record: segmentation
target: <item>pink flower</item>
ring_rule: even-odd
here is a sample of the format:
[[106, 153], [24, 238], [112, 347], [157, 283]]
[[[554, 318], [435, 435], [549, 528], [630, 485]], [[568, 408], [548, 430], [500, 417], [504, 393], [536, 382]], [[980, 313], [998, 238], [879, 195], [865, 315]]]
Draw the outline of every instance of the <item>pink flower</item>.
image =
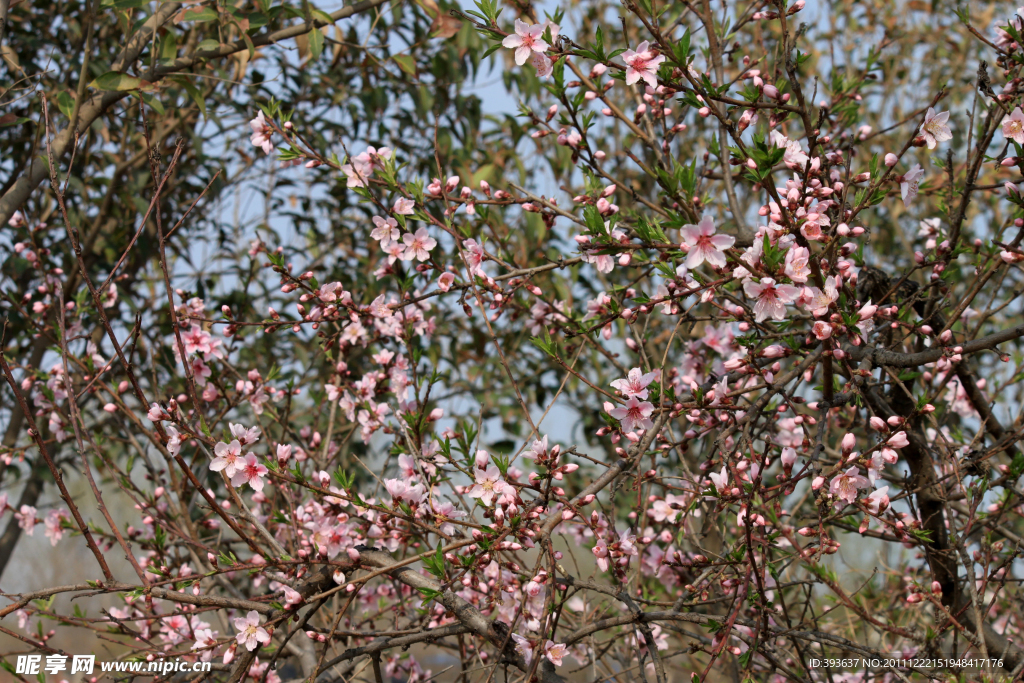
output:
[[936, 113], [933, 108], [929, 107], [926, 113], [925, 119], [921, 127], [920, 132], [925, 138], [928, 149], [934, 149], [938, 142], [949, 141], [952, 137], [951, 131], [947, 123], [949, 116], [949, 111]]
[[515, 633], [512, 633], [512, 638], [515, 644], [514, 646], [516, 652], [523, 656], [524, 660], [527, 665], [531, 663], [533, 655], [533, 649], [530, 641], [526, 638]]
[[515, 62], [522, 67], [533, 52], [543, 53], [548, 50], [549, 46], [542, 38], [545, 28], [544, 24], [530, 25], [517, 18], [514, 23], [515, 33], [505, 37], [501, 43], [504, 47], [515, 50]]
[[598, 540], [592, 552], [596, 559], [596, 563], [602, 571], [607, 571], [609, 566], [608, 557], [609, 552], [606, 541], [602, 538]]
[[485, 470], [477, 470], [475, 475], [476, 479], [476, 483], [467, 494], [471, 497], [480, 499], [483, 504], [487, 506], [492, 505], [495, 496], [504, 493], [508, 487], [507, 483], [501, 478], [501, 473], [497, 466], [492, 464]]
[[638, 400], [637, 396], [630, 396], [623, 407], [615, 408], [609, 411], [610, 415], [621, 422], [622, 429], [627, 432], [631, 432], [640, 427], [644, 429], [650, 429], [654, 426], [653, 421], [649, 419], [654, 410], [654, 406], [650, 402]]
[[229, 428], [233, 437], [239, 440], [242, 445], [252, 444], [259, 440], [260, 430], [258, 426], [247, 428], [242, 425], [229, 423]]
[[10, 226], [16, 229], [24, 228], [27, 224], [24, 214], [20, 210], [14, 212], [8, 222]]
[[856, 466], [852, 466], [845, 472], [835, 476], [832, 480], [830, 486], [830, 493], [847, 504], [853, 503], [856, 498], [858, 489], [868, 488], [869, 484], [868, 480], [859, 474], [859, 470]]
[[632, 85], [642, 79], [652, 88], [658, 88], [657, 75], [658, 67], [666, 58], [662, 55], [657, 55], [649, 49], [649, 41], [643, 41], [637, 47], [636, 51], [626, 50], [621, 57], [627, 66], [625, 81], [627, 85]]
[[783, 160], [786, 166], [793, 169], [804, 169], [810, 157], [803, 150], [798, 141], [790, 140], [785, 136], [776, 130], [771, 133], [772, 140], [776, 147], [785, 149]]
[[548, 640], [545, 644], [544, 648], [545, 656], [550, 662], [556, 666], [560, 666], [567, 651], [567, 645], [560, 643], [555, 643], [552, 641]]
[[787, 251], [785, 262], [785, 275], [790, 278], [793, 282], [799, 283], [803, 283], [807, 281], [811, 274], [809, 266], [810, 253], [808, 249], [803, 247], [795, 246]]
[[425, 497], [425, 490], [421, 484], [412, 484], [410, 480], [406, 479], [387, 479], [385, 482], [385, 488], [392, 497], [394, 502], [404, 501], [410, 504], [417, 504], [423, 501]]
[[326, 303], [331, 303], [338, 300], [344, 293], [344, 289], [342, 283], [338, 282], [334, 282], [325, 284], [320, 287], [318, 296], [320, 300]]
[[451, 524], [448, 520], [457, 520], [466, 516], [466, 513], [457, 509], [453, 503], [446, 501], [438, 501], [435, 499], [431, 499], [431, 506], [434, 513], [436, 522], [443, 534], [454, 535], [456, 530], [455, 525]]
[[385, 302], [385, 295], [381, 293], [370, 305], [370, 312], [374, 317], [381, 318], [387, 318], [394, 315], [391, 305]]
[[246, 483], [257, 492], [261, 492], [264, 486], [264, 482], [262, 478], [268, 473], [268, 468], [259, 462], [257, 458], [253, 453], [248, 454], [236, 464], [235, 474], [231, 477], [231, 482], [233, 486], [238, 487]]
[[252, 132], [250, 140], [253, 145], [261, 148], [268, 156], [274, 148], [271, 138], [273, 130], [266, 120], [262, 109], [254, 119], [249, 122]]
[[924, 172], [919, 164], [915, 164], [907, 173], [902, 176], [902, 180], [900, 181], [901, 193], [905, 206], [909, 205], [917, 195], [919, 180], [924, 176]]
[[371, 237], [376, 240], [380, 241], [380, 245], [382, 249], [387, 249], [390, 243], [399, 239], [400, 233], [396, 219], [389, 217], [385, 220], [379, 216], [373, 216], [372, 221], [376, 227], [371, 232]]
[[801, 292], [800, 288], [789, 285], [777, 285], [773, 278], [763, 278], [758, 284], [749, 279], [744, 285], [744, 292], [749, 298], [757, 299], [754, 309], [756, 322], [761, 322], [769, 317], [782, 321], [785, 317], [785, 305], [794, 302]]
[[647, 386], [656, 379], [656, 373], [651, 373], [643, 374], [640, 368], [634, 368], [629, 371], [626, 379], [618, 379], [610, 383], [610, 385], [628, 397], [637, 397], [645, 400], [648, 396]]
[[910, 444], [905, 431], [898, 432], [888, 439], [887, 444], [893, 448], [904, 448]]
[[530, 59], [531, 63], [535, 68], [538, 79], [539, 78], [548, 78], [553, 72], [553, 66], [554, 62], [549, 58], [543, 54], [535, 52]]
[[438, 282], [438, 287], [441, 291], [445, 292], [449, 291], [454, 281], [455, 277], [453, 273], [449, 272], [445, 272], [439, 277]]
[[400, 196], [396, 201], [392, 209], [395, 214], [404, 215], [413, 215], [415, 206], [414, 200]]
[[233, 477], [237, 469], [243, 466], [241, 455], [241, 443], [236, 439], [229, 444], [222, 442], [216, 443], [214, 451], [216, 456], [210, 465], [210, 469], [215, 472], [223, 470], [226, 476]]
[[726, 260], [724, 250], [734, 246], [735, 238], [725, 235], [716, 235], [716, 230], [713, 220], [710, 216], [703, 216], [697, 225], [684, 225], [681, 230], [683, 241], [689, 248], [685, 266], [691, 269], [706, 261], [711, 266], [717, 268], [725, 268]]
[[429, 251], [434, 248], [437, 244], [436, 240], [430, 236], [426, 228], [421, 226], [415, 234], [407, 233], [402, 237], [405, 244], [405, 250], [402, 256], [403, 260], [409, 261], [414, 258], [422, 262], [430, 258]]
[[833, 330], [831, 325], [822, 321], [816, 321], [813, 326], [813, 333], [818, 340], [825, 340], [831, 337]]
[[726, 492], [729, 484], [729, 473], [727, 468], [724, 465], [720, 473], [710, 472], [709, 477], [715, 488], [720, 494]]
[[35, 507], [26, 504], [21, 506], [19, 510], [13, 514], [18, 521], [18, 526], [29, 536], [33, 535], [34, 527], [37, 522], [36, 516], [37, 510]]
[[1024, 113], [1019, 106], [1014, 108], [1013, 112], [1008, 116], [1003, 119], [1002, 124], [1003, 133], [1006, 138], [1011, 139], [1020, 144], [1024, 145]]
[[238, 643], [244, 645], [248, 651], [254, 651], [261, 643], [264, 644], [270, 642], [270, 636], [268, 632], [260, 626], [260, 616], [255, 610], [251, 610], [245, 618], [239, 617], [234, 620], [234, 625], [239, 631], [236, 637]]
[[176, 428], [171, 425], [169, 425], [164, 428], [168, 436], [167, 451], [173, 456], [177, 455], [180, 451], [181, 441], [181, 437]]
[[887, 494], [889, 487], [885, 486], [878, 489], [871, 493], [867, 499], [867, 505], [870, 511], [874, 514], [879, 514], [889, 507], [890, 500]]
[[465, 251], [465, 258], [471, 274], [486, 280], [487, 276], [482, 268], [482, 264], [486, 259], [486, 254], [481, 244], [472, 239], [468, 239], [463, 242], [463, 247]]
[[801, 295], [802, 302], [812, 312], [815, 317], [821, 317], [827, 314], [831, 304], [837, 300], [839, 296], [835, 278], [832, 275], [825, 279], [825, 290], [823, 291], [815, 287], [805, 287]]
[[169, 414], [156, 402], [152, 403], [147, 415], [150, 420], [154, 422], [165, 421], [170, 419]]

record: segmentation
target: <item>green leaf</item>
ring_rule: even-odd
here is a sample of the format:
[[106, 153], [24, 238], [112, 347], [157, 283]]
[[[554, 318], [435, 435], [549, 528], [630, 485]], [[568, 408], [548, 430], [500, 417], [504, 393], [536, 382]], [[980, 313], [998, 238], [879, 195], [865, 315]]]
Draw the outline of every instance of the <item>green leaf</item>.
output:
[[218, 12], [214, 9], [210, 7], [198, 7], [186, 11], [183, 16], [183, 21], [207, 22], [216, 20], [218, 17]]
[[207, 118], [207, 112], [204, 98], [197, 88], [186, 78], [179, 78], [174, 81], [182, 86], [182, 87], [197, 106], [203, 115], [204, 119]]
[[90, 83], [90, 87], [107, 91], [126, 91], [138, 89], [142, 83], [141, 79], [125, 74], [113, 71], [110, 71], [100, 76]]
[[112, 8], [119, 10], [138, 9], [149, 5], [149, 0], [104, 0], [101, 3], [101, 7], [108, 8]]
[[308, 44], [311, 57], [311, 61], [315, 61], [319, 58], [323, 51], [324, 43], [324, 34], [317, 28], [313, 28], [308, 35]]
[[414, 77], [417, 75], [417, 71], [415, 59], [411, 56], [407, 55], [394, 55], [392, 58], [403, 72]]

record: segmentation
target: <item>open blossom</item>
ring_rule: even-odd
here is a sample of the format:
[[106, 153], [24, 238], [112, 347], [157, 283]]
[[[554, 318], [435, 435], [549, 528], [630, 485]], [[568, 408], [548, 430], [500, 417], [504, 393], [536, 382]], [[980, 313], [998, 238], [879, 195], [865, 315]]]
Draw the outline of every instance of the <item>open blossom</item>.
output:
[[514, 647], [516, 652], [523, 656], [524, 660], [527, 665], [531, 663], [533, 656], [533, 649], [530, 641], [526, 638], [516, 633], [512, 633], [512, 638], [515, 644]]
[[175, 427], [169, 424], [165, 429], [168, 436], [167, 449], [169, 453], [173, 456], [177, 455], [180, 451], [181, 443], [181, 436]]
[[262, 478], [269, 472], [268, 468], [259, 462], [255, 454], [249, 453], [242, 459], [238, 461], [235, 466], [235, 472], [231, 479], [232, 485], [236, 487], [248, 483], [253, 490], [261, 492], [264, 486], [264, 482]]
[[515, 33], [510, 34], [503, 39], [502, 45], [507, 48], [515, 50], [515, 62], [521, 66], [530, 58], [532, 52], [542, 53], [548, 50], [549, 46], [542, 38], [545, 28], [545, 24], [530, 25], [517, 18], [514, 23]]
[[450, 290], [455, 278], [454, 274], [450, 272], [444, 272], [438, 279], [438, 287], [441, 291], [446, 292]]
[[869, 480], [859, 474], [859, 469], [855, 466], [849, 467], [849, 469], [833, 478], [830, 485], [830, 493], [838, 498], [848, 504], [853, 503], [856, 498], [858, 489], [868, 488], [869, 484]]
[[832, 337], [833, 329], [831, 325], [823, 321], [815, 321], [813, 328], [813, 333], [817, 339], [822, 341]]
[[250, 140], [253, 145], [262, 149], [268, 155], [273, 151], [274, 146], [271, 140], [273, 130], [267, 121], [262, 109], [254, 119], [249, 122], [252, 132]]
[[229, 428], [233, 437], [239, 440], [240, 444], [244, 445], [253, 444], [259, 440], [260, 428], [257, 426], [247, 428], [242, 425], [238, 424], [229, 423]]
[[380, 294], [370, 305], [370, 312], [374, 317], [381, 318], [388, 318], [395, 314], [390, 305], [392, 304], [385, 303], [385, 294]]
[[666, 58], [662, 55], [656, 55], [649, 49], [649, 41], [643, 41], [637, 47], [636, 51], [626, 50], [622, 55], [622, 59], [627, 64], [625, 79], [626, 85], [632, 85], [642, 79], [652, 88], [658, 88], [657, 73], [658, 67]]
[[260, 618], [258, 612], [254, 610], [248, 612], [247, 616], [235, 618], [234, 623], [235, 627], [239, 632], [236, 637], [238, 643], [244, 645], [248, 651], [253, 651], [261, 644], [265, 644], [271, 641], [270, 635], [260, 624]]
[[147, 416], [151, 421], [156, 422], [169, 420], [170, 416], [159, 404], [154, 402], [151, 406], [147, 414]]
[[803, 247], [795, 246], [787, 250], [785, 261], [785, 275], [791, 279], [794, 283], [806, 283], [811, 274], [811, 270], [809, 266], [810, 253], [808, 249]]
[[[535, 51], [530, 58], [531, 64], [535, 67], [538, 78], [548, 78], [553, 72], [553, 68], [554, 62], [544, 54]], [[471, 204], [467, 207], [467, 211], [469, 211], [469, 206], [473, 206]]]
[[918, 187], [920, 179], [924, 176], [924, 172], [922, 168], [919, 164], [915, 164], [907, 173], [903, 175], [900, 182], [901, 194], [905, 206], [909, 206], [918, 193]]
[[785, 149], [783, 160], [786, 166], [792, 169], [804, 169], [809, 160], [809, 156], [802, 148], [798, 141], [789, 139], [778, 131], [774, 130], [771, 134], [772, 141], [776, 147]]
[[838, 300], [839, 295], [835, 277], [829, 276], [825, 281], [825, 287], [824, 291], [816, 287], [805, 287], [801, 295], [801, 303], [809, 309], [815, 317], [821, 317], [827, 314], [832, 303]]
[[800, 288], [789, 285], [778, 285], [773, 278], [762, 278], [759, 284], [749, 280], [744, 285], [744, 292], [749, 298], [758, 300], [754, 305], [755, 321], [761, 322], [769, 317], [782, 321], [785, 317], [785, 305], [793, 302], [800, 294]]
[[645, 429], [651, 429], [654, 425], [650, 417], [653, 413], [655, 407], [649, 402], [640, 400], [635, 396], [630, 396], [623, 407], [615, 408], [609, 411], [610, 415], [621, 422], [622, 429], [627, 432], [633, 431], [639, 427]]
[[563, 643], [555, 643], [549, 640], [545, 643], [544, 650], [545, 656], [550, 662], [556, 666], [561, 666], [564, 657], [567, 653], [567, 646]]
[[643, 374], [640, 368], [634, 368], [629, 371], [626, 379], [618, 379], [611, 382], [611, 386], [624, 394], [628, 397], [636, 397], [640, 399], [646, 399], [648, 396], [647, 386], [656, 379], [656, 373], [651, 373]]
[[195, 642], [190, 649], [195, 650], [203, 650], [201, 657], [202, 661], [210, 661], [212, 658], [212, 648], [217, 645], [217, 640], [215, 636], [215, 632], [208, 628], [203, 629], [196, 629], [194, 633], [195, 637]]
[[385, 219], [379, 216], [373, 216], [372, 221], [376, 227], [371, 232], [371, 238], [379, 241], [382, 248], [386, 250], [390, 243], [399, 239], [400, 235], [397, 220], [391, 217]]
[[681, 230], [683, 241], [689, 248], [684, 266], [691, 269], [706, 261], [711, 267], [722, 268], [726, 266], [726, 257], [724, 251], [734, 245], [736, 238], [726, 235], [716, 235], [716, 230], [713, 219], [709, 216], [704, 216], [697, 225], [684, 225]]
[[885, 486], [878, 489], [871, 493], [867, 499], [867, 504], [870, 511], [874, 514], [879, 514], [889, 507], [890, 501], [887, 494], [889, 487]]
[[475, 475], [476, 479], [476, 483], [467, 494], [471, 497], [480, 499], [483, 504], [487, 506], [492, 505], [495, 496], [503, 494], [509, 486], [502, 478], [500, 471], [497, 466], [492, 464], [485, 470], [477, 470]]
[[933, 108], [929, 107], [926, 113], [925, 119], [921, 127], [920, 132], [926, 140], [928, 149], [934, 149], [938, 143], [952, 139], [952, 133], [947, 123], [949, 116], [949, 111], [936, 113]]
[[1002, 120], [1002, 130], [1004, 135], [1007, 139], [1011, 139], [1020, 144], [1024, 145], [1024, 113], [1019, 106], [1014, 108], [1013, 112]]
[[444, 534], [453, 535], [456, 531], [456, 526], [447, 520], [457, 520], [467, 516], [465, 512], [459, 509], [452, 503], [448, 501], [439, 501], [436, 499], [431, 499], [431, 506], [434, 513], [437, 525]]
[[392, 210], [395, 214], [402, 215], [414, 215], [415, 203], [411, 198], [400, 197], [395, 202]]
[[721, 493], [727, 490], [729, 483], [729, 473], [727, 468], [724, 465], [721, 471], [717, 473], [713, 471], [709, 473], [709, 478], [717, 491]]
[[430, 258], [429, 252], [437, 245], [437, 241], [431, 237], [425, 227], [420, 227], [415, 234], [407, 233], [402, 237], [405, 244], [405, 250], [402, 255], [403, 260], [411, 260], [414, 258], [422, 262]]
[[403, 501], [410, 504], [417, 504], [423, 501], [425, 497], [425, 490], [421, 484], [413, 484], [409, 479], [387, 479], [385, 482], [385, 488], [392, 497], [394, 502]]
[[233, 477], [237, 469], [243, 466], [241, 454], [242, 447], [239, 441], [235, 439], [228, 444], [223, 442], [216, 443], [214, 450], [216, 456], [209, 466], [212, 471], [224, 471], [225, 475], [229, 477]]
[[18, 521], [18, 526], [29, 536], [33, 535], [34, 528], [37, 522], [36, 514], [38, 510], [34, 507], [26, 504], [21, 506], [18, 511], [13, 514]]

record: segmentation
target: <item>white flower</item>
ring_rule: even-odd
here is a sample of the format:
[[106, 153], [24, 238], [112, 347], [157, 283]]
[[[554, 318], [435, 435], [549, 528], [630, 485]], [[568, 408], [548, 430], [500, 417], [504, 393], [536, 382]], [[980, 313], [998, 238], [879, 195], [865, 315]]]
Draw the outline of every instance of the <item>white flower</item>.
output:
[[921, 134], [925, 137], [928, 149], [934, 149], [938, 143], [952, 139], [952, 133], [947, 123], [949, 116], [949, 111], [937, 113], [930, 106], [926, 112], [926, 116], [920, 130]]

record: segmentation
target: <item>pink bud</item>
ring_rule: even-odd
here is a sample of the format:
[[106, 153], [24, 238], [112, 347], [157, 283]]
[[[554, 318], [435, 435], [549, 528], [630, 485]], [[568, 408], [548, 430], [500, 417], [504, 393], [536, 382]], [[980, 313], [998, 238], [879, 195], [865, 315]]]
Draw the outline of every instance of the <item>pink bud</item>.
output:
[[851, 433], [847, 433], [843, 438], [841, 443], [841, 447], [844, 454], [848, 454], [853, 451], [856, 446], [856, 440], [855, 436]]
[[884, 162], [886, 166], [891, 168], [897, 164], [899, 160], [897, 156], [891, 153], [887, 153], [884, 158]]
[[910, 444], [905, 431], [900, 431], [890, 437], [887, 443], [890, 446], [897, 449], [906, 447]]

